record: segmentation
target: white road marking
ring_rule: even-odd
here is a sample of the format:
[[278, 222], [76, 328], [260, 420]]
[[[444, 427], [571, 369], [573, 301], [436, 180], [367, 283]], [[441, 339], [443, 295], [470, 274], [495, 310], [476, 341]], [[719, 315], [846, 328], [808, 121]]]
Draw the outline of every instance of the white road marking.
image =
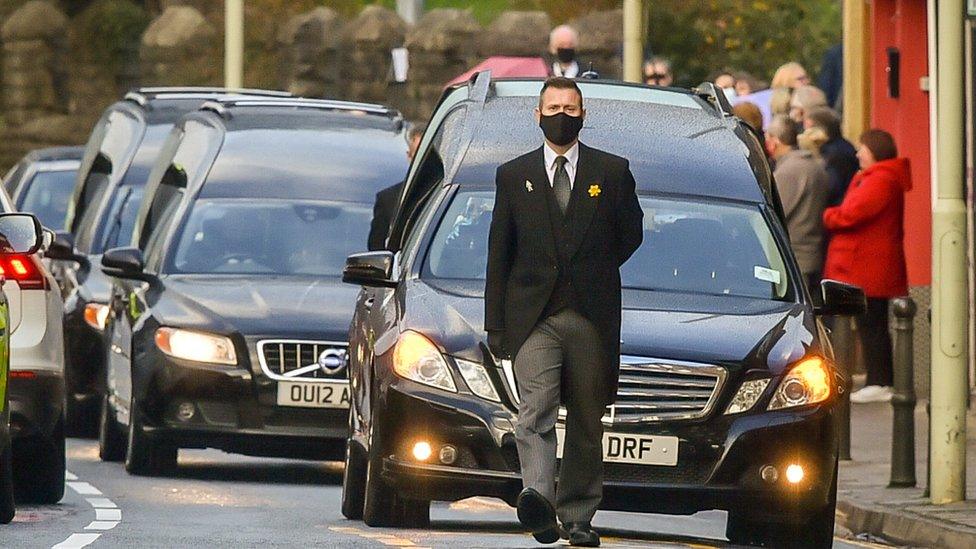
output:
[[52, 549], [77, 549], [85, 547], [97, 540], [100, 536], [100, 534], [92, 534], [86, 533], [84, 534], [73, 534], [64, 541], [52, 547]]
[[122, 514], [120, 509], [96, 508], [96, 521], [121, 521]]
[[[113, 529], [121, 522], [121, 510], [109, 499], [102, 497], [90, 497], [85, 499], [95, 509], [95, 520], [89, 523], [84, 530], [107, 531]], [[99, 538], [102, 533], [73, 533], [64, 541], [56, 545], [51, 549], [76, 549], [88, 546]], [[69, 471], [65, 471], [66, 485], [81, 496], [101, 496], [102, 492], [88, 482], [80, 481], [77, 476]]]
[[103, 521], [95, 520], [97, 521], [92, 521], [89, 525], [84, 528], [87, 530], [110, 530], [117, 526], [120, 523], [117, 521]]
[[69, 487], [80, 495], [102, 495], [102, 492], [87, 482], [80, 481], [76, 482], [67, 482], [68, 487]]
[[112, 509], [118, 507], [112, 501], [106, 498], [86, 498], [89, 504], [93, 507], [97, 509], [102, 508]]

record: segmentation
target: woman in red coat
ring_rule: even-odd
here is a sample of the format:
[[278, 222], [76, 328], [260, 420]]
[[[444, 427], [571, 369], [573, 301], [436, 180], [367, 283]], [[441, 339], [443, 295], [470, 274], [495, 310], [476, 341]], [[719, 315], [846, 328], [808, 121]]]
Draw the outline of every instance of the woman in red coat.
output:
[[904, 193], [912, 188], [908, 160], [897, 156], [897, 150], [892, 136], [883, 130], [873, 129], [862, 134], [857, 154], [861, 169], [854, 177], [841, 205], [824, 210], [824, 227], [830, 234], [824, 276], [861, 287], [868, 298], [867, 312], [856, 319], [867, 368], [867, 386], [851, 394], [851, 401], [856, 403], [889, 401], [892, 393], [892, 355], [891, 340], [888, 330], [888, 300], [908, 294], [906, 267], [903, 245], [903, 225]]

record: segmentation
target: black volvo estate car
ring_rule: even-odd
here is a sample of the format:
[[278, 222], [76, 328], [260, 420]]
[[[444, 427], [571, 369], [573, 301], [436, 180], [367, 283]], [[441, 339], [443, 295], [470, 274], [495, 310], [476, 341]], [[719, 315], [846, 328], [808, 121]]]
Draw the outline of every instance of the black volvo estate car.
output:
[[[623, 325], [619, 391], [604, 417], [605, 509], [683, 514], [709, 509], [729, 510], [727, 536], [734, 542], [782, 546], [777, 536], [828, 547], [833, 533], [837, 453], [833, 412], [839, 377], [818, 315], [854, 313], [864, 304], [861, 290], [830, 281], [823, 282], [824, 306], [815, 309], [790, 250], [768, 167], [758, 143], [709, 84], [690, 92], [580, 79], [587, 115], [581, 141], [630, 159], [644, 213], [644, 244], [622, 268]], [[429, 500], [453, 500], [479, 495], [499, 497], [513, 505], [522, 485], [514, 436], [519, 389], [509, 361], [497, 362], [484, 344], [483, 297], [488, 231], [493, 205], [495, 168], [506, 161], [542, 145], [542, 136], [532, 117], [542, 81], [491, 80], [482, 72], [468, 84], [447, 91], [433, 117], [407, 181], [390, 237], [392, 251], [362, 253], [349, 257], [343, 279], [362, 285], [349, 335], [352, 402], [342, 512], [372, 524], [424, 525], [429, 519]]]
[[94, 430], [104, 385], [104, 348], [102, 344], [102, 332], [108, 311], [110, 280], [96, 267], [103, 250], [128, 244], [149, 172], [173, 124], [183, 115], [199, 108], [204, 102], [224, 96], [249, 96], [288, 97], [286, 92], [254, 90], [227, 91], [221, 88], [163, 88], [138, 88], [107, 108], [95, 126], [84, 150], [64, 224], [65, 228], [47, 254], [49, 258], [63, 260], [54, 265], [53, 272], [61, 287], [65, 304], [64, 321], [66, 356], [66, 380], [68, 393], [66, 413], [69, 433], [87, 433]]
[[135, 474], [154, 473], [175, 464], [178, 447], [212, 447], [239, 453], [317, 459], [342, 457], [347, 430], [349, 397], [346, 338], [357, 291], [339, 279], [347, 255], [366, 245], [375, 193], [401, 180], [407, 170], [404, 122], [398, 112], [376, 105], [305, 99], [228, 99], [209, 103], [183, 119], [172, 132], [148, 181], [146, 201], [138, 214], [131, 247], [110, 250], [102, 256], [102, 270], [116, 279], [106, 329], [109, 348], [106, 404], [99, 429], [102, 459], [125, 459], [126, 469]]

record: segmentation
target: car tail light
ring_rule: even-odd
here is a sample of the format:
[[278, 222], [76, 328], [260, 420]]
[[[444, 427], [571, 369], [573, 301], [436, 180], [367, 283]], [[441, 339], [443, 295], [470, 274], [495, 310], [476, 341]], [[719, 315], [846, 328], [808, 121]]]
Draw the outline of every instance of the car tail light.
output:
[[33, 379], [37, 377], [36, 373], [32, 371], [25, 371], [11, 370], [9, 374], [10, 379]]
[[47, 281], [42, 268], [36, 257], [24, 255], [11, 255], [7, 256], [0, 256], [0, 273], [8, 280], [12, 280], [16, 281], [22, 290], [48, 289]]

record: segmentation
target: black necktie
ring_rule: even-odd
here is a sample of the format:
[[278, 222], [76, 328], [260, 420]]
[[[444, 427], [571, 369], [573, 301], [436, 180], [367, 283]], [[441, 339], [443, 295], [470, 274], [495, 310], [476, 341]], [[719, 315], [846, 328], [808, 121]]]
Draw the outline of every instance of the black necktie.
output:
[[555, 160], [556, 168], [553, 179], [553, 189], [556, 200], [562, 213], [565, 214], [570, 200], [571, 192], [571, 187], [569, 175], [565, 167], [567, 160], [564, 156], [557, 156]]

